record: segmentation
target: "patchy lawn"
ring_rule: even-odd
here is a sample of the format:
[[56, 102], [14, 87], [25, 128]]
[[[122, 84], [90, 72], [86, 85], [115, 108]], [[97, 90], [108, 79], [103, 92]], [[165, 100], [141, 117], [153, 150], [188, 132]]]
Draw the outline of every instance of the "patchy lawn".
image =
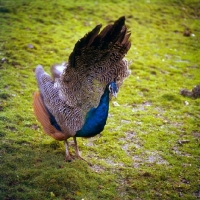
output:
[[[5, 200], [50, 199], [83, 200], [104, 199], [124, 200], [141, 199], [196, 199], [200, 197], [199, 163], [200, 117], [200, 99], [193, 99], [181, 96], [179, 91], [183, 88], [191, 89], [200, 82], [200, 5], [198, 0], [150, 0], [133, 1], [129, 0], [113, 0], [108, 3], [104, 0], [98, 1], [71, 1], [59, 0], [55, 1], [23, 0], [0, 0], [0, 140], [0, 199]], [[125, 80], [116, 100], [112, 101], [107, 125], [101, 135], [90, 139], [78, 139], [80, 150], [83, 157], [91, 162], [93, 166], [89, 166], [83, 160], [77, 160], [67, 164], [64, 160], [65, 152], [64, 144], [54, 140], [43, 133], [40, 125], [36, 120], [33, 114], [32, 103], [32, 96], [37, 87], [33, 71], [37, 64], [42, 64], [48, 72], [51, 65], [67, 61], [76, 41], [99, 23], [105, 25], [114, 21], [122, 15], [126, 15], [126, 24], [132, 33], [131, 38], [132, 46], [126, 57], [130, 62], [131, 75]], [[70, 139], [71, 146], [70, 151], [74, 154], [73, 143]]]

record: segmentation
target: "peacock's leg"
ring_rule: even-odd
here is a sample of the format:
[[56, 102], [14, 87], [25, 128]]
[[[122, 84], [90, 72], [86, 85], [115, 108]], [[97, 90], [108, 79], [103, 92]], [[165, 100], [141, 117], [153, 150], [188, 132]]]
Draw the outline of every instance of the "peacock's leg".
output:
[[68, 160], [68, 162], [72, 161], [72, 159], [69, 152], [68, 147], [68, 141], [66, 139], [64, 142], [66, 150], [66, 158], [65, 158], [67, 162]]
[[90, 165], [92, 164], [90, 163], [86, 160], [80, 156], [80, 154], [77, 143], [76, 137], [73, 137], [74, 142], [75, 146], [75, 152], [77, 157], [83, 160], [89, 164]]
[[73, 137], [74, 142], [75, 146], [75, 152], [77, 157], [81, 157], [80, 154], [77, 143], [76, 137]]

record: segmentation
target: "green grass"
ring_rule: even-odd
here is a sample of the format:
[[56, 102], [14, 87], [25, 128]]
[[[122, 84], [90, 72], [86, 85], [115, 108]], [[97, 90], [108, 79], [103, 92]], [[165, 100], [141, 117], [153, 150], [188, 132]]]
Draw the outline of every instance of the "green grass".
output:
[[[89, 200], [98, 199], [112, 199], [116, 200], [125, 199], [196, 199], [200, 197], [199, 173], [200, 101], [180, 96], [180, 89], [185, 88], [191, 89], [200, 82], [200, 5], [198, 0], [153, 0], [149, 1], [113, 0], [108, 3], [104, 0], [98, 1], [72, 1], [59, 0], [55, 1], [23, 0], [0, 0], [0, 140], [0, 199], [4, 200], [43, 199]], [[32, 96], [37, 87], [33, 71], [37, 64], [42, 64], [47, 72], [52, 64], [67, 61], [76, 41], [100, 22], [105, 26], [122, 16], [126, 15], [126, 24], [132, 33], [131, 38], [132, 46], [126, 57], [131, 63], [130, 68], [132, 72], [121, 88], [116, 100], [119, 106], [114, 106], [112, 101], [109, 116], [105, 129], [100, 136], [89, 139], [78, 139], [79, 147], [83, 157], [92, 163], [91, 167], [81, 160], [75, 160], [69, 164], [64, 161], [65, 153], [64, 143], [56, 141], [44, 134], [39, 123], [34, 118], [32, 106]], [[187, 27], [193, 32], [190, 37], [183, 36], [183, 32]], [[69, 149], [74, 154], [73, 146]]]

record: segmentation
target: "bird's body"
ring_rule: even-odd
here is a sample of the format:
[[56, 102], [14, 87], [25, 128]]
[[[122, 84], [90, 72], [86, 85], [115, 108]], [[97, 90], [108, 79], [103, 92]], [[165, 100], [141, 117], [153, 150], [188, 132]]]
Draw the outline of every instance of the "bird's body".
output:
[[[37, 118], [43, 126], [44, 131], [55, 139], [60, 140], [66, 140], [70, 137], [73, 137], [75, 142], [77, 154], [78, 156], [78, 150], [76, 141], [76, 137], [91, 137], [100, 133], [104, 128], [108, 116], [109, 106], [109, 101], [112, 95], [116, 95], [117, 92], [123, 81], [129, 74], [127, 61], [123, 59], [130, 47], [129, 36], [130, 36], [125, 25], [125, 18], [122, 17], [113, 24], [106, 27], [99, 33], [101, 25], [96, 26], [92, 31], [87, 34], [80, 40], [76, 44], [73, 51], [69, 57], [69, 62], [58, 67], [54, 66], [52, 70], [53, 79], [46, 73], [41, 65], [36, 66], [36, 77], [40, 93], [36, 92], [34, 95], [34, 111]], [[70, 157], [67, 149], [66, 150], [68, 160]]]

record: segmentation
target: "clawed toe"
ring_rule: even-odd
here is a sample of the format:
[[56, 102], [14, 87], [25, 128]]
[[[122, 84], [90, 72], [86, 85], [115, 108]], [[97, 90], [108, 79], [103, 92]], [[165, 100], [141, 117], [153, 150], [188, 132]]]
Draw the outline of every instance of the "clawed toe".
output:
[[[74, 160], [74, 156], [73, 159], [70, 155], [66, 155], [65, 160], [67, 162], [72, 162]], [[85, 159], [80, 156], [81, 155], [76, 155], [76, 158], [79, 159], [83, 160], [84, 161], [89, 165], [92, 166], [92, 164]]]
[[86, 162], [88, 165], [92, 166], [92, 164], [85, 159], [80, 156], [81, 155], [76, 155], [77, 158], [82, 160]]

